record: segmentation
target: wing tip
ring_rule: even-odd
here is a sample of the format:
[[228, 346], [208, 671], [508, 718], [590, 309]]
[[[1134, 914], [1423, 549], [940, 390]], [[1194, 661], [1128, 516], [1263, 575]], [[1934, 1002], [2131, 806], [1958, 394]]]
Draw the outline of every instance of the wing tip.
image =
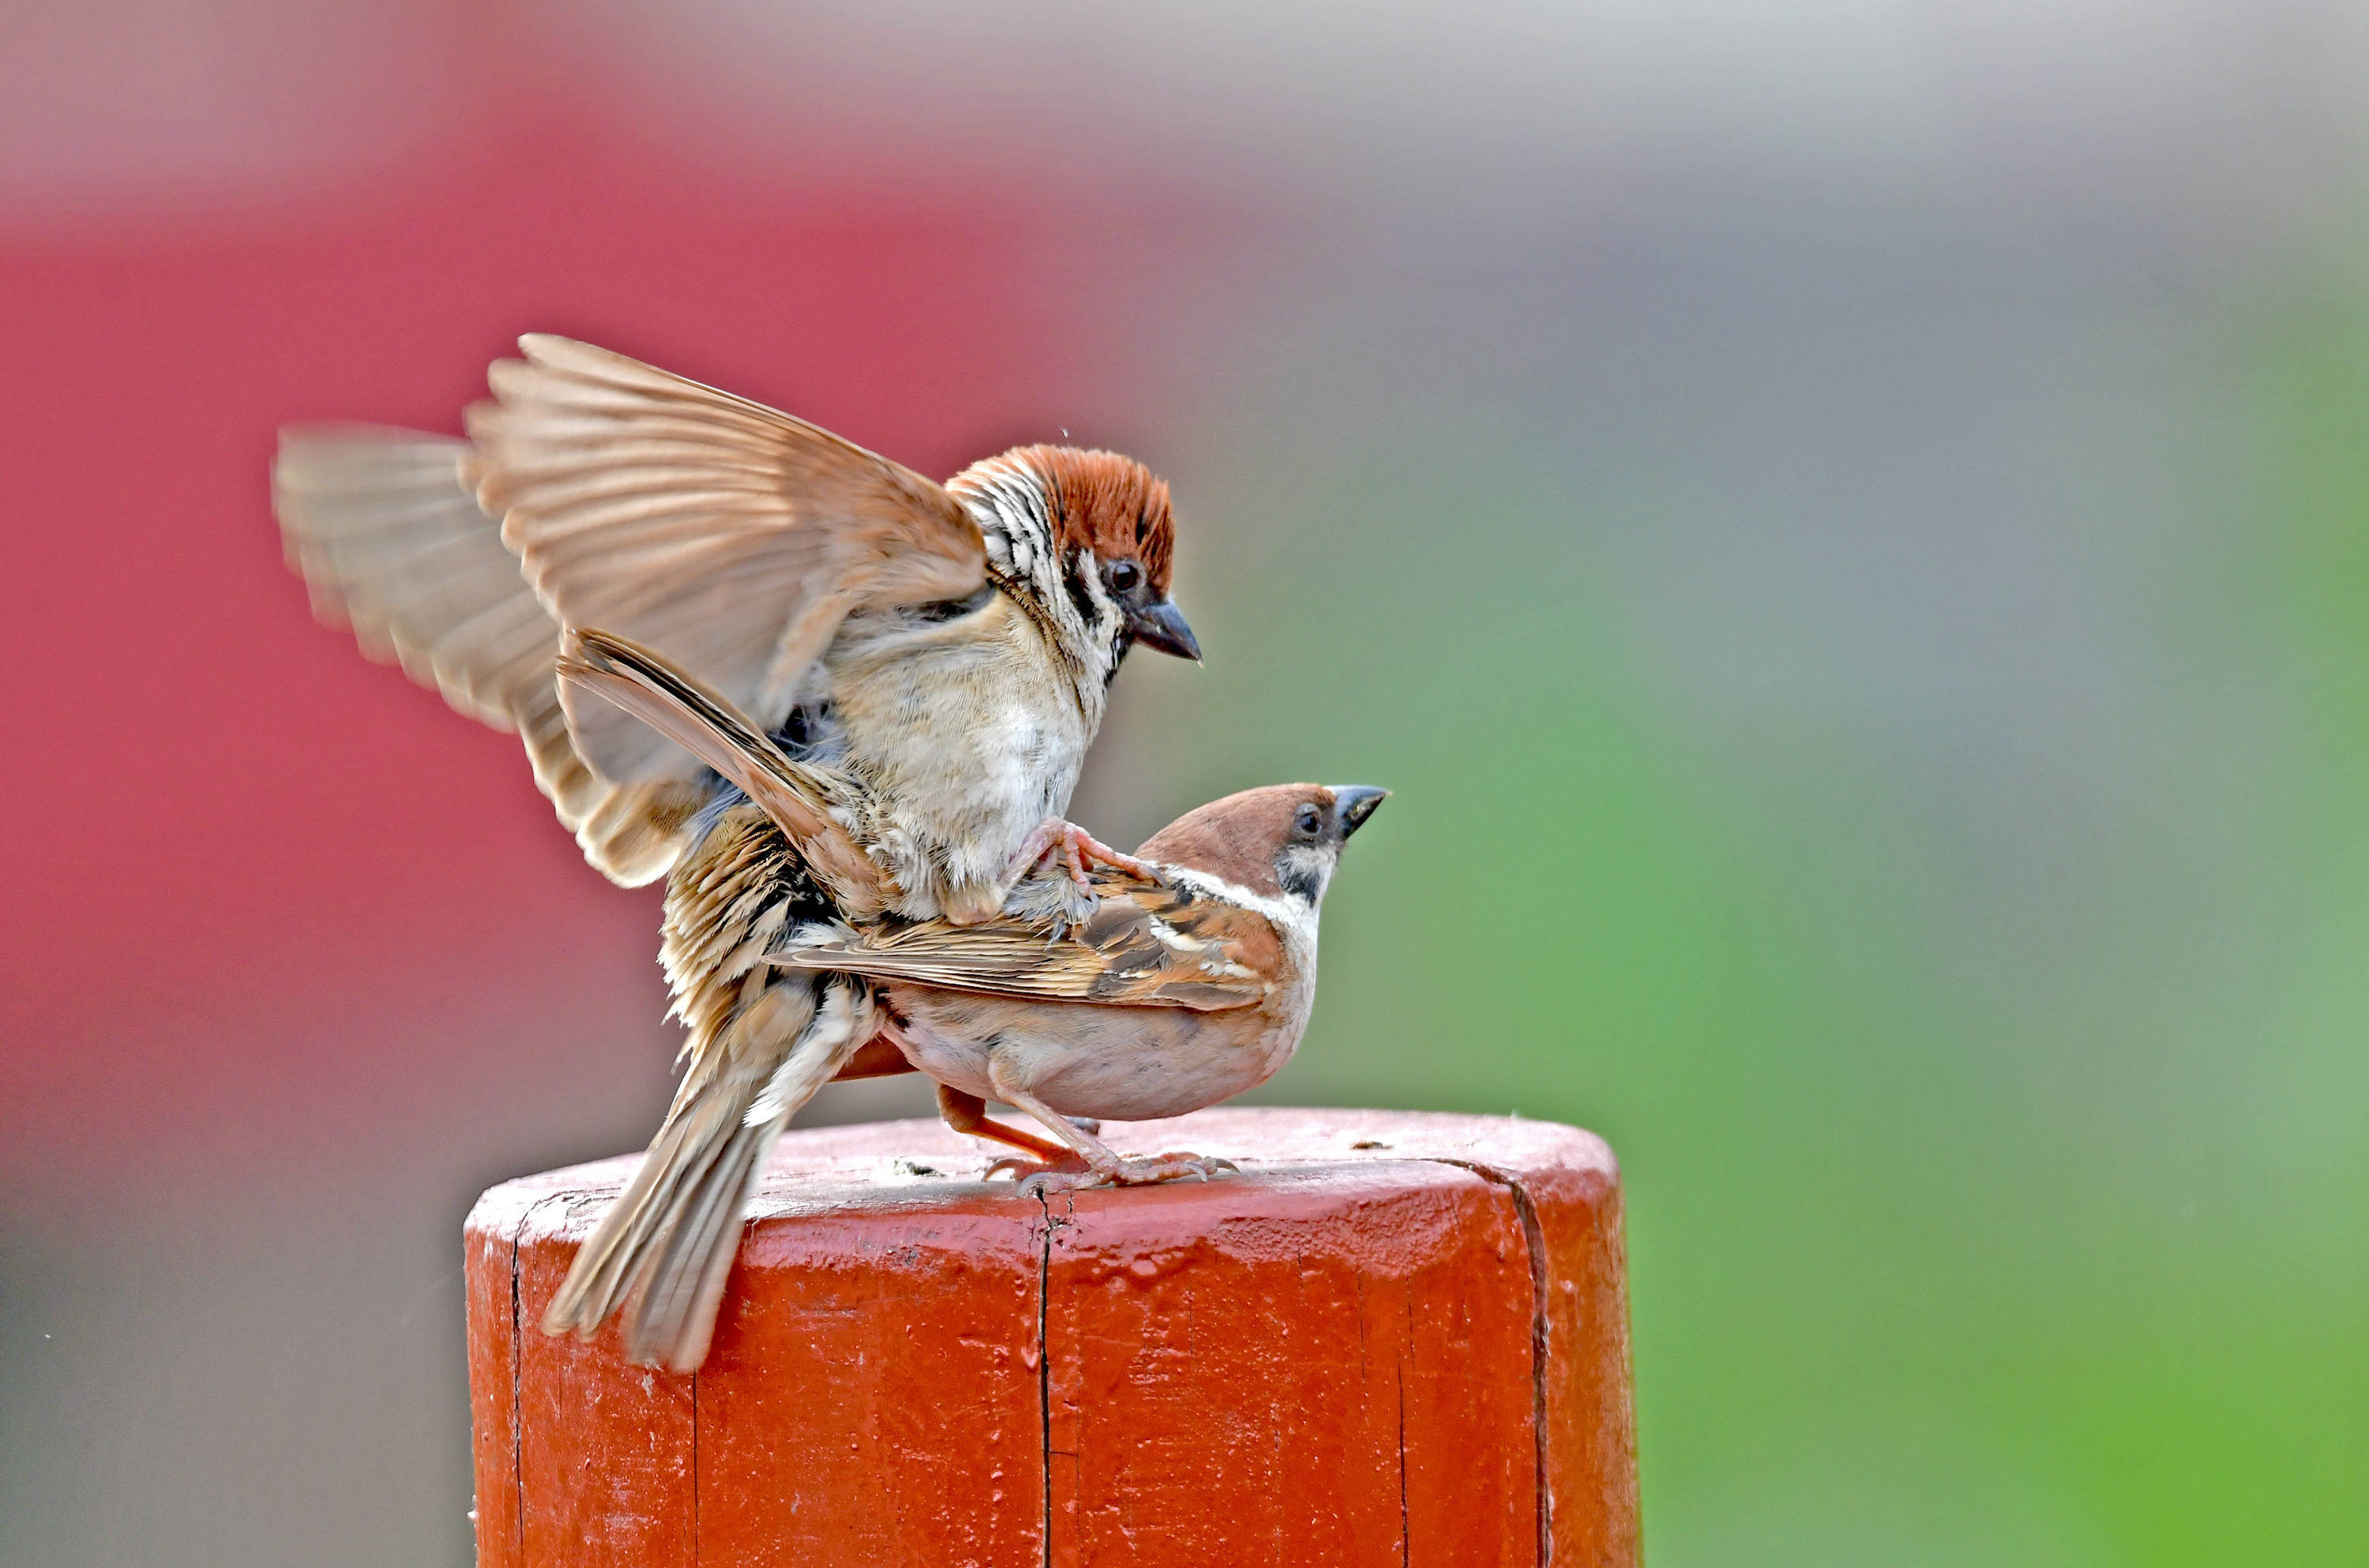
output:
[[680, 379], [616, 351], [579, 339], [554, 333], [530, 332], [520, 335], [517, 345], [527, 364], [540, 370], [564, 374], [600, 376], [601, 372], [636, 372]]

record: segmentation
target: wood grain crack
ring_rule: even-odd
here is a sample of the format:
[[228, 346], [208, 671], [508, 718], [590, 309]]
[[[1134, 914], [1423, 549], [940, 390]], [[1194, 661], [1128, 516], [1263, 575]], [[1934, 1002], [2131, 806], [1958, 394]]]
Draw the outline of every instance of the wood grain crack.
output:
[[510, 1347], [513, 1516], [512, 1520], [514, 1541], [511, 1561], [524, 1567], [523, 1532], [525, 1503], [523, 1483], [521, 1295], [520, 1253], [521, 1238], [536, 1206], [530, 1204], [514, 1227], [509, 1241], [511, 1332]]
[[1551, 1568], [1553, 1554], [1552, 1500], [1550, 1483], [1550, 1439], [1548, 1395], [1550, 1290], [1547, 1269], [1547, 1251], [1535, 1204], [1519, 1181], [1504, 1171], [1475, 1162], [1438, 1158], [1435, 1162], [1462, 1168], [1505, 1190], [1514, 1204], [1525, 1240], [1532, 1287], [1531, 1346], [1534, 1453], [1537, 1520], [1537, 1562], [1540, 1568]]
[[1052, 1568], [1054, 1499], [1050, 1406], [1050, 1350], [1047, 1328], [1051, 1243], [1054, 1230], [1047, 1194], [1040, 1188], [1036, 1194], [1043, 1223], [1041, 1241], [1036, 1331], [1043, 1511], [1042, 1532], [1042, 1558], [1045, 1568]]
[[1401, 1568], [1407, 1568], [1411, 1555], [1411, 1531], [1405, 1439], [1405, 1412], [1404, 1365], [1402, 1360], [1397, 1368], [1398, 1400], [1398, 1426], [1397, 1455], [1401, 1527]]

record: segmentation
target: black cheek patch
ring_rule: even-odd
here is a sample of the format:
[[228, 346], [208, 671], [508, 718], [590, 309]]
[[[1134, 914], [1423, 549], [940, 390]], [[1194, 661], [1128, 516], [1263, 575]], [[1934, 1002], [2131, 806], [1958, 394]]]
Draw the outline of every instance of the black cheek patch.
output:
[[1090, 627], [1094, 624], [1095, 611], [1092, 598], [1086, 587], [1082, 567], [1084, 557], [1083, 551], [1075, 551], [1070, 555], [1064, 566], [1063, 585], [1082, 624]]
[[1278, 884], [1283, 890], [1305, 902], [1313, 904], [1322, 887], [1322, 874], [1309, 868], [1296, 857], [1278, 857], [1276, 867]]

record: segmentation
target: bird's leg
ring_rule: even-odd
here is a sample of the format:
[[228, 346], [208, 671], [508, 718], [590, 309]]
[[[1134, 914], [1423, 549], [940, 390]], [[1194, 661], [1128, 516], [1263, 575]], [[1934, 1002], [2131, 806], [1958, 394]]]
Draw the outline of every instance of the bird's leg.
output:
[[1056, 1165], [1070, 1158], [1070, 1151], [1064, 1147], [997, 1122], [986, 1115], [986, 1102], [981, 1098], [942, 1083], [936, 1088], [939, 1114], [951, 1129], [965, 1135], [996, 1141], [1022, 1150], [1047, 1166]]
[[1085, 1177], [1081, 1185], [1119, 1183], [1125, 1162], [1093, 1134], [1063, 1116], [1012, 1081], [999, 1057], [990, 1055], [988, 1076], [998, 1098], [1034, 1117], [1058, 1137], [1071, 1153], [1071, 1157], [1023, 1175], [1024, 1181], [1037, 1176], [1081, 1173]]
[[[990, 1056], [989, 1077], [999, 1099], [1036, 1118], [1072, 1150], [1087, 1168], [1078, 1185], [1135, 1185], [1193, 1177], [1203, 1180], [1220, 1173], [1238, 1173], [1239, 1167], [1228, 1160], [1184, 1153], [1171, 1153], [1151, 1157], [1121, 1158], [1085, 1127], [1057, 1112], [1013, 1081], [1000, 1056]], [[1023, 1182], [1040, 1181], [1052, 1185], [1069, 1173], [1050, 1167], [1022, 1175]]]

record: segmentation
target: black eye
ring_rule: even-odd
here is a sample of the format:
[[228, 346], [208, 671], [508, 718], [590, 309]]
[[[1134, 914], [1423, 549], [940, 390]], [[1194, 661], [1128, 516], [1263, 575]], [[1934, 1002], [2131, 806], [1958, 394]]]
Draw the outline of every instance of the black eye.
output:
[[1313, 805], [1304, 805], [1299, 808], [1296, 820], [1296, 828], [1302, 837], [1314, 838], [1320, 833], [1322, 824], [1322, 815]]
[[1106, 579], [1113, 591], [1123, 595], [1132, 591], [1141, 580], [1141, 569], [1136, 562], [1121, 560], [1111, 564], [1106, 574]]

